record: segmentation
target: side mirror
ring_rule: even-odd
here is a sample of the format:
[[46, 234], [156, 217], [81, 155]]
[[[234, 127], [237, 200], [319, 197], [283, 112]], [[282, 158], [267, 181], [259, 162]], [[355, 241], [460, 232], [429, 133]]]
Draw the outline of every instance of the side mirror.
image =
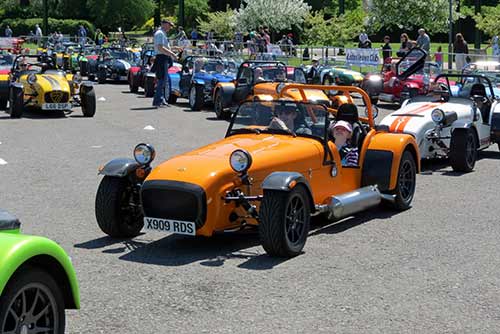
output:
[[[378, 116], [379, 110], [377, 106], [376, 105], [372, 105], [372, 113], [373, 119], [376, 119]], [[368, 116], [368, 109], [369, 108], [365, 107], [364, 113], [367, 118]]]
[[237, 84], [244, 85], [248, 84], [248, 82], [247, 78], [239, 78], [237, 82], [239, 83]]

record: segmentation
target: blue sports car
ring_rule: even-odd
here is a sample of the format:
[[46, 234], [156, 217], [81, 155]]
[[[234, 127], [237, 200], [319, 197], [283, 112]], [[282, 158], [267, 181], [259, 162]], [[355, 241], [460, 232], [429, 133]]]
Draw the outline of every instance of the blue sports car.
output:
[[[205, 104], [213, 101], [214, 86], [219, 82], [229, 82], [235, 80], [238, 64], [231, 60], [226, 60], [214, 57], [194, 56], [188, 56], [183, 60], [181, 71], [169, 74], [172, 87], [172, 95], [176, 97], [181, 97], [188, 98], [190, 107], [194, 111], [200, 110]], [[171, 96], [170, 100], [173, 100]]]

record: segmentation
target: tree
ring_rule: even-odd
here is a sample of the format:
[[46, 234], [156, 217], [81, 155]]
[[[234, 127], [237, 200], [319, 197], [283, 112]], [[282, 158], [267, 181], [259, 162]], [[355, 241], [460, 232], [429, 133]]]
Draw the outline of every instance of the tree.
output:
[[[394, 28], [411, 30], [422, 27], [431, 32], [444, 32], [448, 31], [449, 6], [449, 0], [436, 0], [432, 1], [412, 0], [398, 1], [400, 0], [372, 0], [372, 5], [369, 11], [369, 26], [375, 29], [383, 27], [390, 29]], [[458, 19], [458, 14], [455, 6], [453, 9], [453, 20]]]
[[122, 27], [122, 29], [129, 29], [135, 26], [140, 26], [149, 18], [153, 15], [154, 7], [155, 5], [153, 0], [87, 0], [87, 6], [95, 25], [106, 30], [116, 31], [117, 27]]
[[476, 22], [476, 27], [487, 35], [490, 36], [498, 35], [500, 32], [500, 5], [495, 7], [487, 6], [482, 6], [482, 14], [474, 15], [473, 17]]
[[237, 25], [242, 30], [250, 31], [261, 26], [266, 26], [275, 31], [289, 30], [294, 26], [300, 27], [309, 13], [311, 7], [301, 0], [275, 0], [271, 2], [267, 0], [243, 0], [241, 6], [238, 10], [236, 16]]
[[[184, 4], [185, 24], [186, 26], [190, 26], [194, 24], [198, 18], [204, 18], [209, 11], [209, 6], [207, 0], [184, 0]], [[177, 4], [175, 7], [175, 16], [178, 17], [178, 12], [179, 8]]]
[[304, 24], [305, 27], [303, 36], [306, 43], [313, 45], [318, 45], [345, 46], [362, 32], [365, 30], [364, 23], [366, 16], [365, 12], [360, 8], [354, 10], [348, 11], [344, 14], [339, 16], [335, 16], [327, 20], [324, 19], [324, 12], [320, 11], [308, 16]]
[[209, 31], [213, 29], [215, 33], [216, 39], [221, 39], [228, 40], [233, 39], [236, 25], [236, 20], [235, 11], [227, 7], [226, 11], [222, 11], [207, 13], [206, 19], [198, 18], [197, 20], [198, 26], [198, 30], [203, 33], [207, 33]]

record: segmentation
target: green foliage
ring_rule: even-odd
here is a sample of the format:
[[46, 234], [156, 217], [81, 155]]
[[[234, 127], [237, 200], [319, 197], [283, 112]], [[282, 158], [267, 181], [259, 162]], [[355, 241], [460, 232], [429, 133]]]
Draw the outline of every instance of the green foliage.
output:
[[500, 5], [494, 7], [490, 7], [486, 6], [482, 7], [482, 14], [474, 15], [473, 17], [476, 22], [476, 27], [483, 32], [489, 36], [492, 36], [500, 34]]
[[[80, 25], [83, 25], [87, 30], [89, 38], [90, 37], [94, 36], [95, 28], [90, 22], [83, 20], [63, 20], [50, 18], [48, 19], [49, 29], [49, 33], [56, 31], [62, 32], [63, 34], [76, 35], [78, 29]], [[43, 22], [42, 18], [31, 18], [29, 19], [7, 19], [3, 20], [0, 26], [0, 31], [3, 31], [6, 25], [10, 26], [15, 36], [20, 35], [28, 35], [30, 31], [35, 32], [35, 24], [39, 24], [41, 28]], [[43, 31], [44, 36], [49, 34], [47, 32]]]
[[[370, 14], [369, 26], [375, 29], [382, 27], [399, 30], [406, 29], [410, 30], [422, 27], [432, 33], [448, 31], [449, 0], [436, 0], [432, 1], [412, 0], [398, 1], [400, 0], [372, 0], [372, 7], [369, 12]], [[455, 21], [459, 16], [454, 6], [453, 11], [453, 20]]]
[[97, 26], [106, 30], [116, 31], [119, 26], [124, 30], [128, 30], [135, 26], [140, 26], [150, 18], [153, 14], [155, 5], [153, 0], [87, 0], [87, 8], [92, 14], [93, 20]]
[[228, 7], [226, 11], [212, 12], [207, 14], [205, 19], [198, 18], [197, 22], [199, 32], [206, 33], [213, 29], [215, 33], [215, 37], [218, 39], [233, 39], [236, 25], [236, 21], [235, 12]]
[[366, 15], [362, 9], [358, 8], [347, 12], [343, 15], [333, 17], [327, 20], [324, 19], [324, 11], [319, 11], [308, 16], [304, 25], [305, 27], [303, 35], [306, 44], [313, 45], [345, 45], [356, 37], [365, 30], [364, 23]]
[[[154, 17], [153, 17], [149, 19], [139, 28], [143, 31], [154, 32]], [[161, 19], [167, 19], [177, 24], [177, 17], [169, 16], [162, 16]], [[170, 35], [175, 34], [174, 29], [172, 29], [170, 33]]]
[[[209, 6], [207, 0], [184, 0], [184, 23], [186, 27], [192, 27], [199, 18], [202, 19], [206, 17], [209, 12]], [[175, 16], [177, 17], [179, 16], [178, 12], [180, 7], [175, 6]]]

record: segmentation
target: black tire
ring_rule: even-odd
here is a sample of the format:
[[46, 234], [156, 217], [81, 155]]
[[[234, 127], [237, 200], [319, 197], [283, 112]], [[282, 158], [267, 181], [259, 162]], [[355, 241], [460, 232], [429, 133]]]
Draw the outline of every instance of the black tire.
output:
[[461, 172], [470, 172], [474, 169], [475, 163], [477, 159], [477, 140], [474, 131], [471, 129], [461, 129], [453, 131], [451, 140], [450, 145], [450, 151], [449, 156], [450, 160], [450, 164], [454, 171]]
[[299, 185], [289, 192], [270, 190], [264, 190], [264, 194], [259, 213], [260, 218], [259, 231], [260, 239], [263, 247], [270, 256], [287, 257], [292, 257], [300, 254], [306, 242], [310, 226], [310, 207], [308, 195], [306, 190], [303, 186]]
[[215, 94], [214, 105], [214, 110], [218, 119], [228, 119], [230, 116], [230, 112], [224, 109], [223, 97], [219, 90], [217, 90]]
[[8, 99], [0, 99], [0, 110], [6, 110], [7, 108]]
[[95, 74], [89, 74], [88, 77], [89, 81], [95, 81]]
[[379, 101], [378, 95], [377, 97], [370, 97], [370, 98], [372, 105], [377, 105]]
[[170, 94], [168, 101], [169, 104], [175, 104], [177, 100], [178, 96], [173, 94]]
[[95, 92], [93, 88], [94, 87], [81, 87], [81, 90], [80, 95], [82, 112], [85, 117], [92, 117], [95, 115], [96, 109], [96, 99]]
[[154, 78], [148, 77], [146, 77], [145, 80], [144, 87], [144, 91], [145, 97], [147, 97], [149, 98], [154, 96], [155, 90], [155, 86], [154, 88], [155, 83], [154, 82]]
[[[51, 275], [44, 271], [35, 267], [30, 266], [26, 266], [13, 276], [5, 288], [0, 299], [0, 333], [37, 333], [45, 332], [42, 328], [54, 328], [50, 333], [61, 334], [65, 333], [65, 305], [62, 293], [58, 285]], [[13, 316], [13, 312], [17, 315], [17, 319]]]
[[19, 118], [22, 116], [24, 109], [24, 93], [22, 89], [21, 89], [14, 88], [10, 90], [9, 105], [8, 113], [9, 113], [11, 118]]
[[133, 93], [137, 93], [139, 87], [138, 87], [136, 75], [133, 73], [131, 73], [129, 77], [129, 84], [130, 92]]
[[403, 154], [403, 155], [400, 161], [398, 172], [398, 177], [396, 187], [394, 191], [395, 196], [395, 201], [392, 206], [397, 210], [401, 211], [406, 210], [410, 208], [414, 195], [416, 187], [416, 173], [417, 169], [415, 160], [412, 154], [407, 149]]
[[196, 111], [200, 111], [203, 106], [204, 102], [203, 89], [204, 87], [201, 85], [192, 85], [189, 92], [189, 102], [191, 110]]
[[106, 82], [106, 72], [104, 71], [100, 71], [97, 76], [98, 83], [101, 84], [105, 84]]
[[144, 225], [142, 212], [140, 207], [131, 207], [129, 204], [132, 196], [134, 196], [132, 186], [127, 178], [121, 178], [108, 176], [104, 176], [99, 186], [96, 197], [95, 208], [96, 217], [98, 225], [104, 233], [110, 236], [119, 238], [124, 237], [135, 237], [139, 234]]
[[86, 61], [80, 61], [79, 64], [80, 70], [80, 74], [83, 76], [87, 76], [88, 72], [88, 62]]

